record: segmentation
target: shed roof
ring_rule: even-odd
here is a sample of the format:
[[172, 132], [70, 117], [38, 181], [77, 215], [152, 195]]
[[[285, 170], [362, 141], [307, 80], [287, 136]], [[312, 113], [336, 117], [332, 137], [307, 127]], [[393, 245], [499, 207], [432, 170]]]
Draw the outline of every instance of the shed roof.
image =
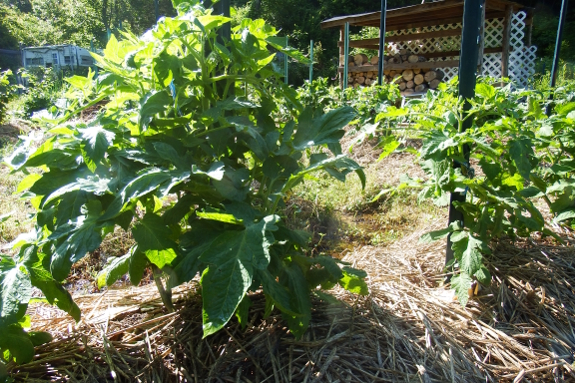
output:
[[[388, 10], [386, 14], [386, 30], [388, 31], [454, 23], [461, 22], [463, 14], [463, 8], [464, 0], [444, 0]], [[370, 26], [379, 27], [381, 11], [351, 15], [335, 17], [324, 21], [321, 24], [322, 29], [343, 26], [347, 21], [353, 26]], [[506, 0], [486, 0], [486, 19], [505, 17], [505, 11], [508, 6], [513, 7], [514, 12], [520, 10], [528, 10], [530, 9], [518, 3]]]

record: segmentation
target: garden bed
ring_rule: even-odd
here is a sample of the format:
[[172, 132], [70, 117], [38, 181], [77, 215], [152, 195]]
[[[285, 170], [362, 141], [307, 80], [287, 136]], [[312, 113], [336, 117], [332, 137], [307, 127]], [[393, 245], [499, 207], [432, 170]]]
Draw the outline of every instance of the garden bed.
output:
[[[202, 339], [202, 309], [197, 283], [193, 282], [181, 286], [174, 291], [175, 313], [165, 311], [154, 284], [110, 290], [102, 293], [74, 296], [85, 317], [77, 324], [56, 308], [42, 304], [31, 305], [33, 330], [47, 330], [56, 337], [53, 342], [37, 348], [37, 355], [32, 363], [11, 368], [16, 381], [73, 381], [96, 382], [108, 381], [265, 382], [400, 382], [569, 381], [575, 378], [571, 364], [575, 340], [571, 322], [575, 314], [575, 273], [572, 268], [572, 234], [560, 231], [567, 245], [559, 245], [535, 238], [514, 244], [504, 241], [497, 243], [487, 263], [495, 281], [489, 288], [479, 289], [465, 309], [459, 305], [448, 287], [442, 286], [445, 243], [420, 244], [417, 239], [423, 232], [444, 227], [447, 218], [441, 214], [411, 227], [407, 224], [398, 240], [377, 245], [354, 241], [340, 256], [354, 266], [367, 271], [370, 294], [360, 298], [341, 289], [333, 292], [341, 304], [315, 300], [312, 322], [304, 337], [298, 341], [289, 333], [278, 312], [264, 319], [265, 301], [261, 293], [253, 294], [248, 327], [243, 331], [235, 318], [218, 334]], [[376, 181], [396, 183], [399, 172], [390, 169], [415, 170], [411, 155], [391, 155], [377, 165], [384, 179]], [[359, 223], [370, 211], [360, 212], [339, 212], [342, 222]], [[356, 149], [356, 158], [368, 160], [367, 151]]]

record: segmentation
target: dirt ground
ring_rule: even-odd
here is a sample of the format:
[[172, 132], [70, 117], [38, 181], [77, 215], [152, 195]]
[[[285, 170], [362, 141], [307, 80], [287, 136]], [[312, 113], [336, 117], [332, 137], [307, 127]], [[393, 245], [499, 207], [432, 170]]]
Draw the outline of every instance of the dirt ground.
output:
[[[136, 287], [128, 286], [74, 297], [83, 312], [83, 320], [77, 323], [57, 309], [41, 303], [30, 305], [33, 329], [49, 331], [56, 340], [38, 348], [34, 361], [26, 365], [9, 365], [16, 381], [125, 382], [436, 382], [575, 382], [573, 354], [575, 350], [575, 275], [572, 233], [558, 227], [554, 228], [567, 242], [562, 245], [539, 237], [515, 243], [503, 240], [493, 244], [493, 253], [487, 261], [494, 280], [490, 287], [478, 289], [464, 309], [455, 301], [451, 290], [443, 284], [444, 241], [423, 245], [417, 241], [424, 232], [445, 227], [447, 213], [406, 210], [401, 235], [392, 240], [365, 242], [349, 236], [339, 238], [337, 256], [368, 272], [369, 296], [358, 297], [340, 289], [332, 291], [340, 303], [315, 300], [312, 323], [304, 338], [297, 340], [291, 335], [277, 312], [264, 319], [265, 302], [262, 293], [253, 293], [249, 324], [243, 330], [234, 318], [221, 332], [204, 339], [201, 330], [202, 312], [198, 284], [194, 282], [180, 286], [174, 291], [175, 313], [166, 313], [153, 284]], [[376, 166], [380, 178], [371, 181], [380, 184], [397, 184], [401, 172], [418, 173], [414, 157], [407, 154], [393, 155], [376, 164], [377, 151], [369, 142], [354, 155], [365, 166]], [[339, 213], [337, 222], [362, 227], [369, 231], [390, 232], [389, 222], [373, 219], [373, 210], [360, 210]]]

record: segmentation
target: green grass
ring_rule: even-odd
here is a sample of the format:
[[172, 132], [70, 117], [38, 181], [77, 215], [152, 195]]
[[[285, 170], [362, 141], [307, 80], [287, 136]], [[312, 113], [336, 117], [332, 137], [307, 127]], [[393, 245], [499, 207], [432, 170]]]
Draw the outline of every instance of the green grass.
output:
[[18, 185], [25, 175], [21, 173], [12, 173], [8, 166], [1, 163], [6, 156], [9, 156], [15, 146], [9, 143], [3, 146], [0, 150], [0, 216], [8, 214], [11, 215], [7, 220], [0, 224], [0, 247], [12, 241], [19, 235], [28, 232], [34, 227], [30, 215], [34, 213], [34, 209], [29, 202], [22, 199], [16, 191]]
[[409, 163], [412, 159], [399, 160], [395, 158], [393, 165], [398, 162], [398, 167], [378, 163], [370, 165], [365, 169], [367, 181], [366, 187], [363, 191], [357, 175], [350, 175], [345, 183], [340, 182], [323, 173], [307, 179], [295, 189], [287, 205], [285, 212], [288, 223], [295, 227], [304, 228], [312, 234], [312, 245], [315, 250], [330, 253], [334, 256], [357, 245], [386, 246], [413, 232], [425, 229], [431, 221], [444, 215], [444, 209], [438, 207], [429, 202], [417, 203], [417, 191], [410, 189], [384, 195], [375, 199], [381, 190], [393, 188], [397, 183], [397, 173], [406, 171], [401, 166], [401, 162]]

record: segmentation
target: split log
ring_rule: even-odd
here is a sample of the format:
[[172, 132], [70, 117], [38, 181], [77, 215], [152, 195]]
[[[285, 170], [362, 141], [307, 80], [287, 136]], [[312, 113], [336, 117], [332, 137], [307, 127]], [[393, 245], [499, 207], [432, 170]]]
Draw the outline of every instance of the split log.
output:
[[414, 88], [415, 92], [421, 92], [425, 91], [428, 87], [428, 85], [424, 83], [418, 85]]
[[435, 79], [442, 80], [444, 74], [441, 70], [435, 69], [437, 70], [432, 70], [426, 73], [424, 77], [426, 82], [429, 82]]
[[355, 63], [353, 62], [349, 62], [348, 65], [348, 67], [354, 67], [355, 65]]
[[372, 80], [368, 78], [368, 79], [365, 80], [365, 85], [368, 86], [373, 85], [371, 84], [375, 81], [372, 81]]
[[413, 79], [414, 83], [417, 85], [418, 85], [422, 84], [425, 80], [423, 75], [421, 74], [417, 74]]
[[406, 83], [405, 81], [401, 81], [398, 85], [401, 92], [402, 91], [406, 89]]
[[397, 73], [397, 72], [392, 70], [389, 72], [389, 75], [392, 79]]
[[437, 88], [441, 82], [441, 80], [435, 79], [434, 79], [429, 82], [429, 88], [432, 89], [437, 89]]
[[414, 74], [416, 75], [421, 73], [423, 71], [419, 68], [414, 68], [416, 69], [413, 69]]
[[407, 61], [410, 63], [415, 63], [419, 62], [419, 57], [416, 55], [410, 55], [407, 57]]
[[408, 55], [400, 55], [400, 56], [402, 60], [402, 62], [406, 62], [408, 59]]
[[377, 65], [379, 61], [379, 57], [377, 56], [373, 56], [369, 61], [371, 65]]
[[403, 79], [401, 75], [402, 74], [396, 74], [393, 78], [394, 83], [399, 84], [402, 80], [403, 82]]
[[386, 69], [383, 71], [384, 75], [386, 75], [386, 76], [390, 74], [390, 70]]
[[407, 88], [406, 90], [405, 88], [404, 94], [409, 94], [414, 93], [414, 89]]
[[368, 57], [364, 54], [358, 54], [354, 56], [354, 63], [358, 66], [360, 66], [368, 62]]
[[399, 64], [403, 63], [402, 62], [401, 55], [397, 54], [395, 54], [394, 57], [395, 62]]
[[408, 69], [407, 69], [402, 72], [402, 76], [403, 78], [406, 82], [412, 80], [414, 76], [414, 72], [412, 70]]
[[411, 89], [415, 87], [415, 85], [414, 81], [407, 81], [406, 85], [406, 89], [407, 88]]
[[362, 76], [361, 77], [357, 77], [356, 80], [357, 83], [360, 84], [360, 85], [365, 83], [366, 78]]
[[355, 83], [354, 82], [353, 87], [356, 88], [360, 87], [360, 84], [359, 83]]

